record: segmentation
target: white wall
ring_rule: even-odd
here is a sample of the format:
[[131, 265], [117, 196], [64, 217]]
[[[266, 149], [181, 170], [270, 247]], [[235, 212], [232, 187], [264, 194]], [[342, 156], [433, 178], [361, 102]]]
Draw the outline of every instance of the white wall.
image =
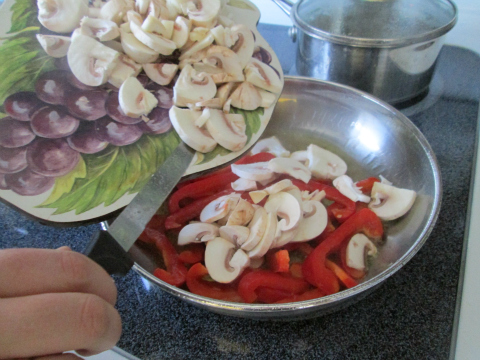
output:
[[[459, 9], [458, 21], [455, 27], [448, 33], [446, 43], [461, 46], [474, 50], [480, 54], [480, 0], [453, 0]], [[283, 25], [291, 25], [290, 18], [271, 0], [250, 0], [260, 9], [261, 15], [260, 22], [265, 23]]]

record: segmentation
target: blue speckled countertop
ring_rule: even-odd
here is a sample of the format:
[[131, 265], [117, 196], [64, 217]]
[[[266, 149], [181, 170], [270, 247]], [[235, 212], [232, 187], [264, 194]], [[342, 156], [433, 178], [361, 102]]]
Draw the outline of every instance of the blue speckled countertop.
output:
[[[425, 245], [413, 259], [367, 298], [345, 309], [321, 318], [286, 323], [247, 320], [227, 317], [200, 310], [158, 290], [153, 289], [132, 271], [127, 277], [115, 279], [119, 289], [118, 309], [123, 319], [123, 333], [118, 346], [142, 359], [394, 359], [448, 359], [452, 335], [458, 282], [473, 162], [476, 151], [476, 139], [480, 92], [480, 58], [468, 50], [447, 46], [442, 51], [430, 92], [423, 100], [402, 110], [424, 133], [437, 156], [443, 179], [443, 204], [437, 224]], [[80, 252], [98, 225], [92, 225], [74, 228], [51, 228], [29, 220], [0, 203], [0, 248], [15, 247], [40, 247], [55, 248], [65, 244]], [[259, 30], [275, 50], [286, 74], [293, 68], [295, 47], [288, 38], [286, 26], [260, 25]]]

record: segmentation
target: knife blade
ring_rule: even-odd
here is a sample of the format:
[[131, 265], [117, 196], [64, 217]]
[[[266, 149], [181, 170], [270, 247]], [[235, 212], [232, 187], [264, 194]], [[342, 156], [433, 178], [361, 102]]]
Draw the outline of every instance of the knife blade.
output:
[[106, 230], [101, 230], [94, 234], [83, 253], [98, 263], [110, 274], [126, 275], [133, 265], [133, 261], [128, 252], [145, 228], [147, 224], [171, 192], [183, 175], [192, 161], [195, 152], [182, 141], [166, 160], [156, 171], [142, 189], [118, 216]]

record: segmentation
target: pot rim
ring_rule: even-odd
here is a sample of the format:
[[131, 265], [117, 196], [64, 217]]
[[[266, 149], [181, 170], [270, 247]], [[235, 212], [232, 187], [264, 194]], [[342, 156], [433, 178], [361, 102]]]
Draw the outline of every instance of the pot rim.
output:
[[337, 44], [355, 47], [382, 48], [397, 48], [429, 41], [434, 40], [444, 35], [454, 27], [458, 19], [458, 9], [455, 3], [451, 0], [444, 0], [451, 5], [453, 12], [453, 17], [448, 23], [431, 31], [424, 32], [414, 36], [403, 38], [394, 38], [378, 39], [355, 37], [344, 35], [333, 34], [329, 32], [314, 27], [302, 20], [298, 14], [298, 7], [302, 4], [304, 0], [299, 0], [292, 8], [290, 14], [291, 19], [294, 25], [293, 26], [298, 28], [306, 34], [317, 39], [328, 41]]

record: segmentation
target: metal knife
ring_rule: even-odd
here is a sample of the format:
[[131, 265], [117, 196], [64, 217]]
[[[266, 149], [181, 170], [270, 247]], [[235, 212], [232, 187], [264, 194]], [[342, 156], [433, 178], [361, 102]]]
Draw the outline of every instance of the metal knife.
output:
[[128, 252], [143, 231], [146, 225], [162, 204], [179, 181], [187, 169], [193, 158], [195, 152], [182, 141], [162, 165], [156, 171], [142, 189], [118, 216], [106, 230], [102, 230], [94, 234], [84, 253], [100, 265], [110, 274], [126, 275], [134, 263]]

